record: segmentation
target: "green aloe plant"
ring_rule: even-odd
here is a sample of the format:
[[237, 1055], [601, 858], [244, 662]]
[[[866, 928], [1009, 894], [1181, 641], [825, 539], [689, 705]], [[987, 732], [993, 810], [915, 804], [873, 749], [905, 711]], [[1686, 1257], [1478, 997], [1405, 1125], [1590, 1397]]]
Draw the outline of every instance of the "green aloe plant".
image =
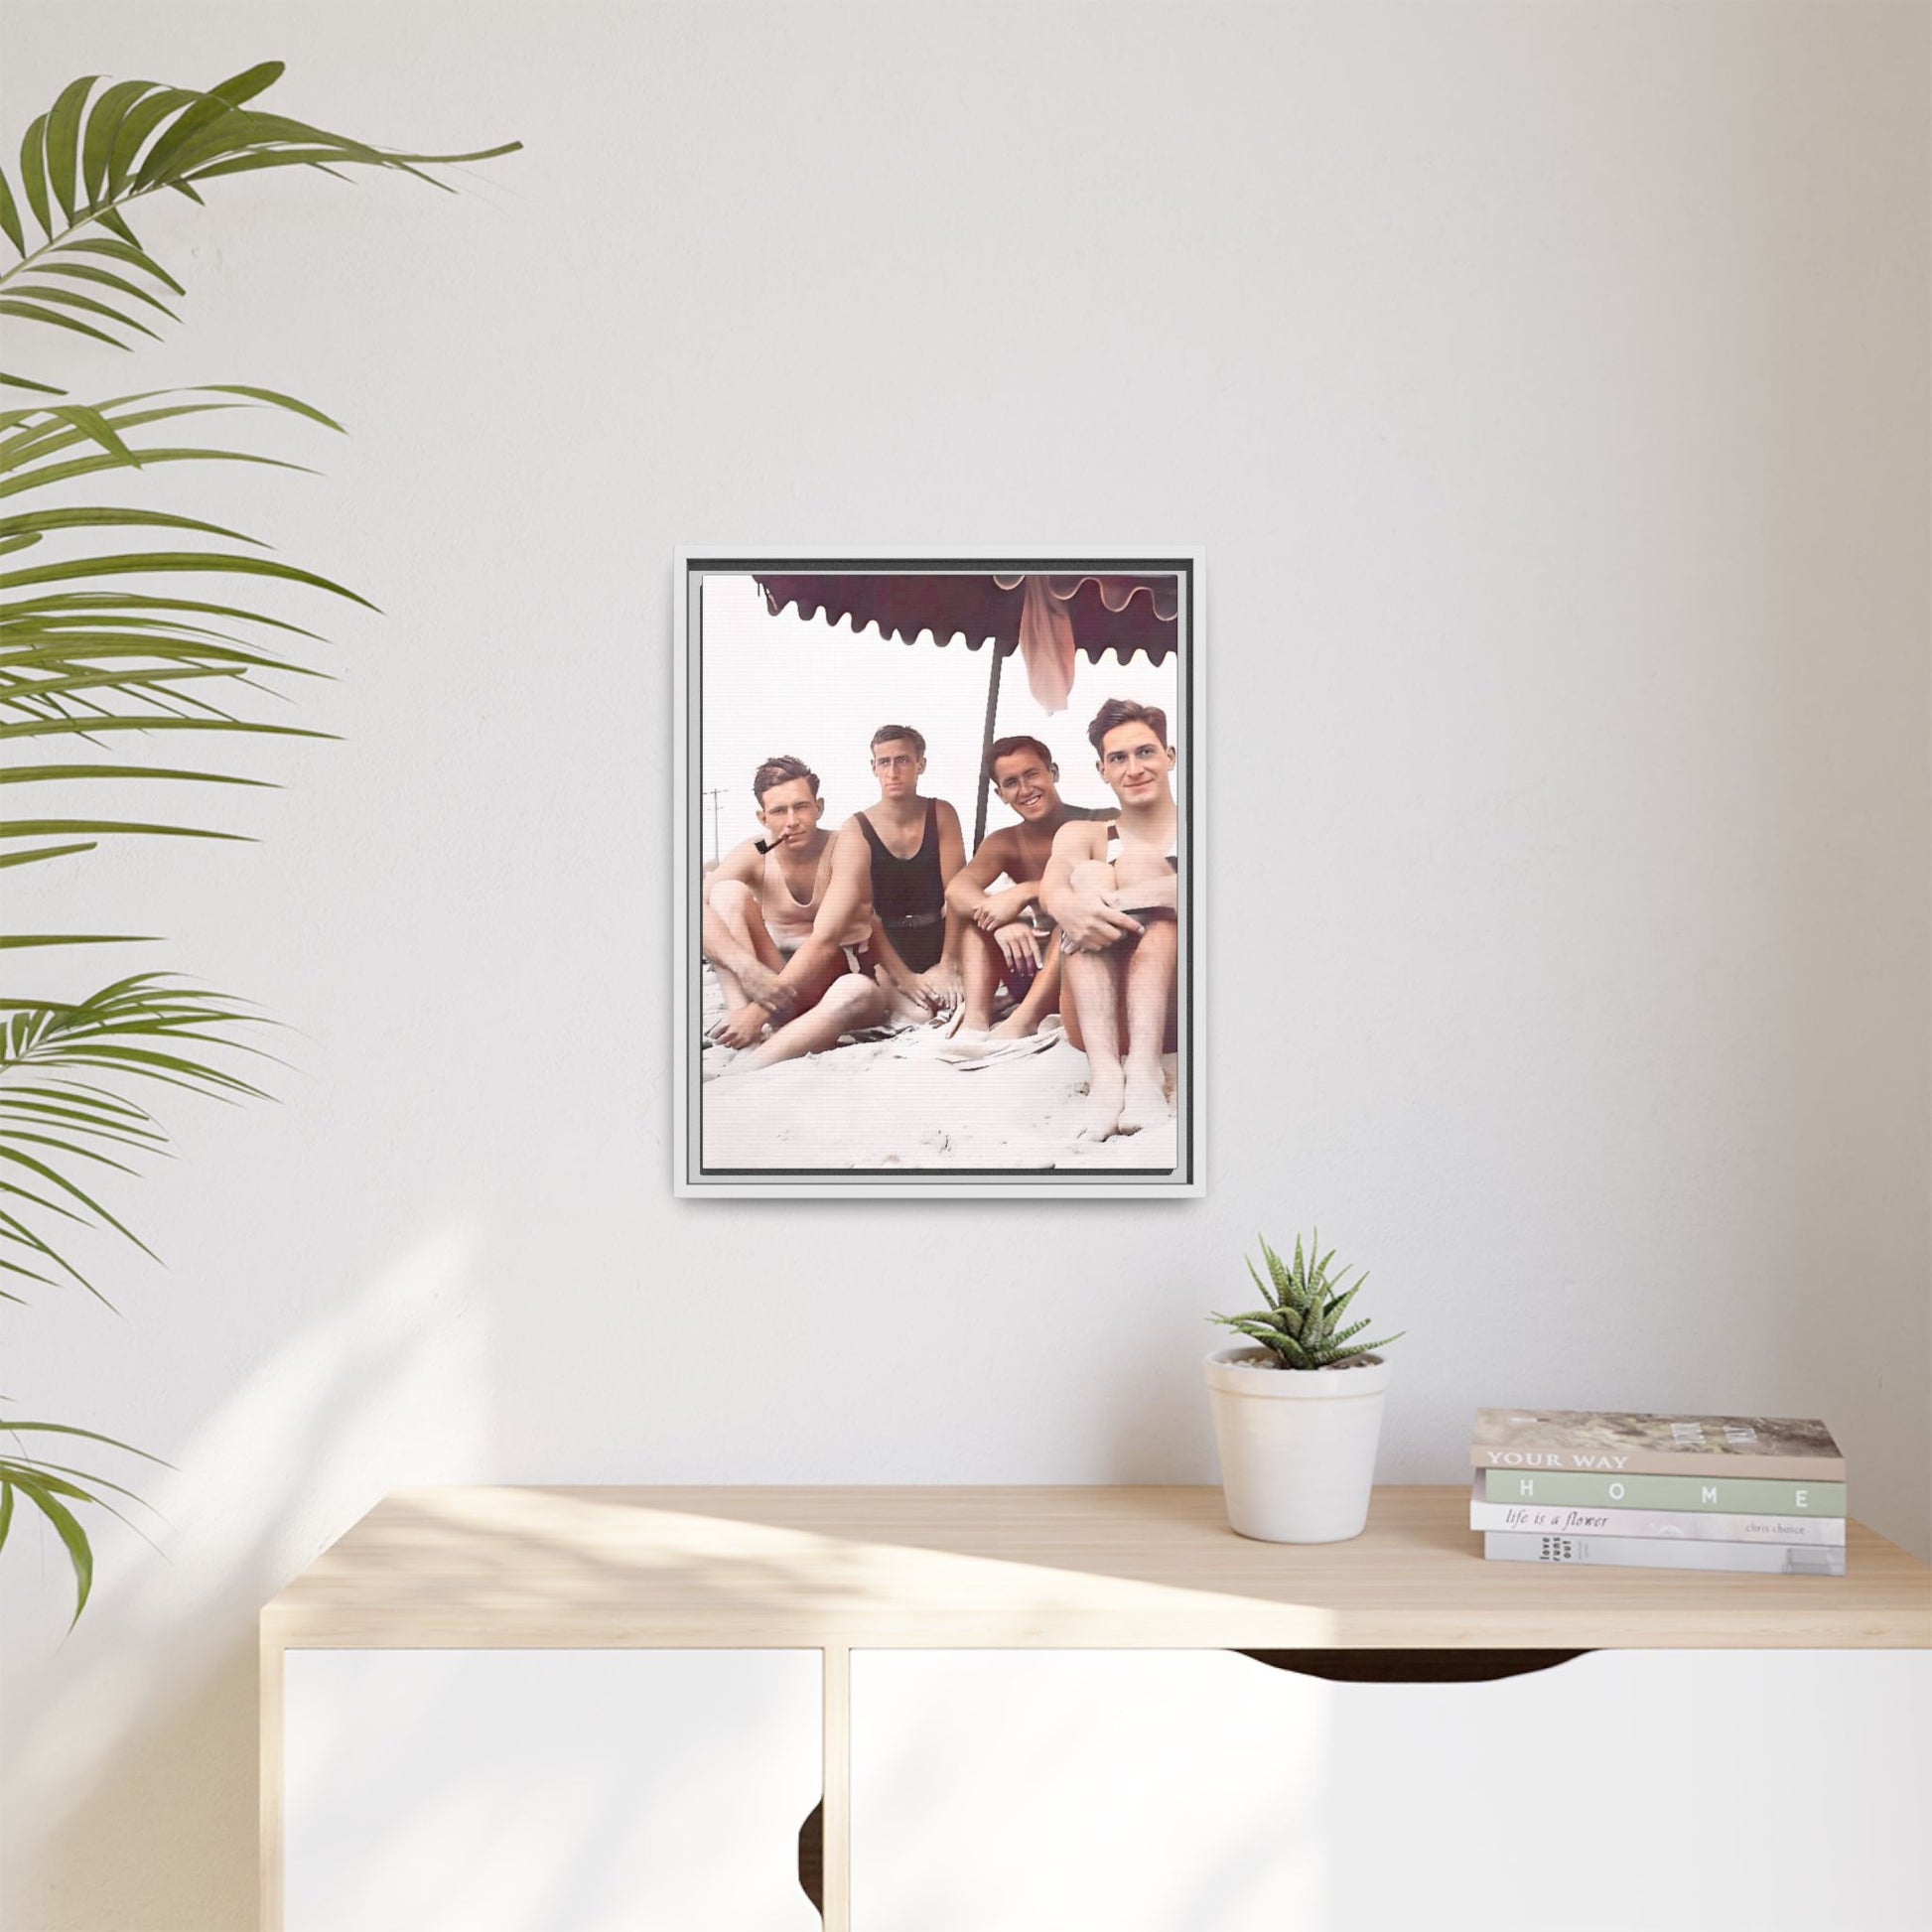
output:
[[[173, 477], [176, 464], [242, 464], [294, 472], [303, 466], [201, 436], [212, 416], [243, 424], [269, 416], [340, 429], [315, 406], [257, 384], [216, 383], [78, 401], [41, 372], [0, 374], [0, 384], [35, 398], [0, 419], [0, 785], [176, 792], [184, 785], [246, 789], [269, 781], [213, 767], [197, 748], [252, 738], [319, 739], [329, 735], [260, 716], [260, 700], [320, 671], [302, 659], [319, 634], [258, 607], [263, 586], [372, 606], [342, 584], [274, 557], [252, 536], [177, 511], [74, 499], [126, 472]], [[508, 154], [516, 142], [470, 154], [431, 155], [381, 149], [254, 106], [285, 69], [271, 61], [204, 90], [92, 75], [73, 80], [25, 131], [15, 184], [0, 167], [0, 233], [17, 258], [0, 270], [0, 308], [10, 346], [29, 338], [86, 357], [158, 339], [186, 291], [135, 232], [163, 195], [202, 206], [204, 187], [226, 176], [277, 168], [395, 171], [444, 189], [429, 168]], [[77, 999], [7, 987], [0, 999], [0, 1298], [19, 1306], [34, 1292], [76, 1287], [108, 1300], [74, 1260], [75, 1230], [101, 1231], [150, 1252], [99, 1195], [169, 1144], [165, 1125], [144, 1103], [170, 1088], [236, 1101], [264, 1097], [236, 1068], [259, 1018], [244, 1003], [153, 971], [120, 977]], [[23, 1499], [54, 1527], [74, 1571], [77, 1619], [90, 1589], [94, 1559], [79, 1507], [114, 1508], [131, 1490], [27, 1449], [54, 1440], [143, 1453], [89, 1429], [0, 1417], [14, 1449], [0, 1457], [0, 1548]], [[240, 840], [245, 834], [138, 809], [106, 815], [26, 805], [0, 818], [0, 871], [73, 862], [122, 837]], [[0, 967], [56, 949], [137, 942], [145, 934], [0, 931]]]
[[1240, 1314], [1211, 1314], [1209, 1319], [1233, 1328], [1273, 1351], [1281, 1369], [1311, 1370], [1342, 1365], [1399, 1340], [1402, 1333], [1379, 1340], [1356, 1342], [1351, 1339], [1371, 1324], [1364, 1318], [1342, 1326], [1341, 1317], [1368, 1276], [1361, 1274], [1350, 1285], [1346, 1271], [1331, 1277], [1334, 1250], [1319, 1255], [1318, 1234], [1311, 1234], [1306, 1254], [1298, 1235], [1292, 1264], [1284, 1261], [1263, 1238], [1260, 1243], [1267, 1270], [1266, 1280], [1244, 1256], [1250, 1274], [1265, 1299], [1265, 1308]]

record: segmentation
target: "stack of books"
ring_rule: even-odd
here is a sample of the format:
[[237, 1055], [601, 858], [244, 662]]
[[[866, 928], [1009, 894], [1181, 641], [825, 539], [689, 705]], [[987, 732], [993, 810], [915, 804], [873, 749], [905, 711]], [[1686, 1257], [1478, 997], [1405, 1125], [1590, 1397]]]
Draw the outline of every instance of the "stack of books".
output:
[[1484, 1534], [1484, 1556], [1491, 1560], [1835, 1576], [1845, 1574], [1846, 1471], [1838, 1447], [1823, 1422], [1773, 1418], [1483, 1409], [1476, 1416], [1470, 1457], [1475, 1470], [1469, 1525]]

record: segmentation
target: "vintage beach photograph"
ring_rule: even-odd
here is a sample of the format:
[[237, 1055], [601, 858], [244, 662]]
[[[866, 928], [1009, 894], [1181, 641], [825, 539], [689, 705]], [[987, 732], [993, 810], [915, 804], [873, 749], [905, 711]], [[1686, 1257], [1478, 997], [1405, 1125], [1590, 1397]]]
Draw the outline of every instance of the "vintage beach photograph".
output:
[[687, 1192], [1199, 1192], [1199, 814], [1191, 755], [1198, 710], [1198, 559], [917, 561], [682, 560], [679, 877], [681, 1010], [678, 1182]]

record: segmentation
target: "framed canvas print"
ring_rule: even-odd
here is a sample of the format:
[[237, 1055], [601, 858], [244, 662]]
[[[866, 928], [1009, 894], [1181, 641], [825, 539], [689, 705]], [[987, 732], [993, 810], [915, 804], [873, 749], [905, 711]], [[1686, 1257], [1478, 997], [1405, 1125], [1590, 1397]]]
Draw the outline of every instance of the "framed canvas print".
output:
[[675, 1189], [684, 1196], [1189, 1196], [1203, 1192], [1203, 810], [1199, 776], [1203, 567], [1198, 552], [924, 558], [679, 554], [675, 579]]

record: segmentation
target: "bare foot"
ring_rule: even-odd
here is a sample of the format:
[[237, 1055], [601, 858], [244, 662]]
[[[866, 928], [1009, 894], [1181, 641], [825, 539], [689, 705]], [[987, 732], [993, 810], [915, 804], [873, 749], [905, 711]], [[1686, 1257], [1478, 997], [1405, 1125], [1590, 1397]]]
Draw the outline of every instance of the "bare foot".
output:
[[1090, 1075], [1088, 1113], [1076, 1137], [1083, 1140], [1105, 1141], [1121, 1131], [1120, 1117], [1124, 1098], [1124, 1076], [1121, 1068], [1117, 1065], [1110, 1068], [1094, 1067]]
[[1001, 1039], [1030, 1037], [1035, 1030], [1036, 1022], [1023, 1023], [1020, 1015], [1016, 1013], [1008, 1016], [991, 1029], [991, 1037]]
[[1171, 1117], [1160, 1067], [1135, 1066], [1128, 1069], [1125, 1081], [1125, 1096], [1119, 1119], [1119, 1132], [1125, 1136], [1158, 1125]]
[[993, 1044], [993, 1036], [983, 1030], [968, 1029], [961, 1025], [953, 1034], [947, 1043], [938, 1050], [937, 1057], [943, 1061], [955, 1064], [964, 1064], [978, 1059], [989, 1051]]

